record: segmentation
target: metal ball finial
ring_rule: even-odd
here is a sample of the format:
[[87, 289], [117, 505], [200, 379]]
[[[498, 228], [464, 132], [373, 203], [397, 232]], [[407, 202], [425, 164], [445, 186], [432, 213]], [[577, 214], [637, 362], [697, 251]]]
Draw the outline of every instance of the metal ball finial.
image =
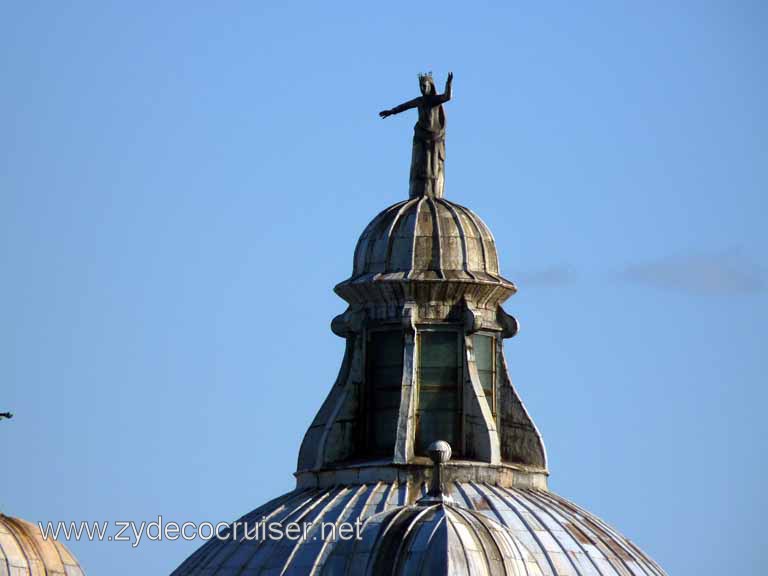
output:
[[444, 463], [450, 460], [452, 453], [451, 447], [448, 442], [441, 440], [437, 440], [429, 445], [428, 452], [430, 458], [435, 465]]
[[429, 491], [426, 496], [419, 500], [423, 503], [450, 503], [453, 501], [447, 491], [444, 467], [445, 463], [450, 460], [452, 453], [451, 447], [449, 443], [441, 439], [430, 444], [427, 449], [429, 456], [433, 463], [433, 467]]

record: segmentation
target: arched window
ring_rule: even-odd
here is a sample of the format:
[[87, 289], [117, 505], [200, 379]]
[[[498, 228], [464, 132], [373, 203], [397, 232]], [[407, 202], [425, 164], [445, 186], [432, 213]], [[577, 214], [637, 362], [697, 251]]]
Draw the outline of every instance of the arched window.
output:
[[436, 440], [444, 440], [450, 443], [456, 455], [460, 452], [461, 395], [460, 395], [463, 370], [461, 336], [458, 330], [425, 330], [418, 333], [419, 342], [418, 347], [418, 400], [415, 450], [417, 454], [426, 455], [428, 445]]

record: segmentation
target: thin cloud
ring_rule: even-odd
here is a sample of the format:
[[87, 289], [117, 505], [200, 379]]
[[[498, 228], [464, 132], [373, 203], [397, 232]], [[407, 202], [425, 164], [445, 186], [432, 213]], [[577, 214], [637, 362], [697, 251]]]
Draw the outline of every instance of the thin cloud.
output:
[[522, 286], [551, 287], [559, 287], [574, 283], [575, 275], [571, 268], [564, 266], [549, 266], [551, 267], [525, 272], [517, 272], [512, 278], [515, 283]]
[[627, 282], [698, 294], [722, 295], [763, 292], [767, 285], [764, 273], [756, 264], [737, 254], [710, 255], [690, 255], [637, 264], [628, 266], [619, 276]]

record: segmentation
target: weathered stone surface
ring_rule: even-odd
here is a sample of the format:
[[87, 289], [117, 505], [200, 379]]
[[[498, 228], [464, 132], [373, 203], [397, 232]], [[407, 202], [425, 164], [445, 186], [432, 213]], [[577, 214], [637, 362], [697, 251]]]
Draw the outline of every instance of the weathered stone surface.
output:
[[[396, 302], [411, 300], [418, 302], [444, 302], [453, 303], [468, 300], [479, 306], [493, 309], [516, 291], [514, 284], [499, 275], [498, 257], [493, 235], [479, 217], [467, 208], [442, 198], [419, 197], [397, 203], [383, 211], [366, 227], [356, 246], [352, 277], [336, 286], [336, 292], [352, 304], [371, 305], [394, 298]], [[373, 286], [392, 284], [395, 292], [388, 295]]]
[[[356, 343], [346, 355], [340, 376], [303, 441], [298, 466], [299, 472], [335, 467], [348, 461], [370, 458], [366, 451], [366, 430], [371, 427], [364, 391], [368, 389], [365, 348], [369, 332], [388, 326], [402, 326], [404, 343], [400, 399], [395, 444], [385, 459], [394, 464], [413, 463], [419, 401], [419, 362], [418, 335], [433, 326], [447, 327], [462, 334], [461, 435], [457, 451], [466, 459], [497, 464], [505, 461], [525, 465], [532, 474], [546, 472], [546, 457], [541, 437], [510, 383], [500, 339], [515, 335], [518, 322], [501, 308], [501, 303], [517, 291], [514, 284], [500, 275], [494, 238], [484, 222], [469, 209], [439, 197], [420, 195], [391, 206], [376, 216], [362, 233], [355, 250], [352, 277], [336, 286], [336, 292], [351, 304], [348, 310], [332, 321], [334, 333]], [[481, 387], [472, 348], [471, 335], [481, 331], [494, 335], [499, 359], [495, 403], [498, 414], [493, 414]]]
[[[196, 551], [174, 572], [172, 576], [286, 574], [306, 575], [319, 573], [328, 566], [327, 570], [340, 569], [342, 574], [378, 575], [382, 572], [367, 572], [367, 555], [361, 554], [362, 564], [347, 563], [350, 558], [345, 547], [337, 548], [338, 542], [325, 542], [319, 537], [323, 522], [333, 523], [365, 521], [366, 531], [385, 515], [413, 505], [427, 493], [428, 478], [412, 484], [383, 479], [363, 484], [330, 484], [320, 488], [299, 489], [281, 496], [243, 516], [240, 520], [252, 526], [265, 519], [282, 524], [309, 521], [313, 522], [308, 542], [287, 543], [280, 540], [211, 540]], [[475, 480], [448, 482], [447, 491], [457, 508], [493, 521], [520, 544], [521, 550], [530, 553], [533, 565], [527, 564], [530, 576], [539, 572], [546, 576], [664, 576], [663, 570], [631, 542], [595, 516], [551, 492], [537, 488], [507, 487]], [[516, 573], [507, 569], [491, 572], [495, 576]], [[454, 542], [453, 551], [464, 552], [461, 543]], [[436, 571], [435, 576], [466, 573]], [[360, 544], [375, 543], [375, 538], [364, 538]], [[390, 474], [391, 467], [379, 469], [382, 474]]]

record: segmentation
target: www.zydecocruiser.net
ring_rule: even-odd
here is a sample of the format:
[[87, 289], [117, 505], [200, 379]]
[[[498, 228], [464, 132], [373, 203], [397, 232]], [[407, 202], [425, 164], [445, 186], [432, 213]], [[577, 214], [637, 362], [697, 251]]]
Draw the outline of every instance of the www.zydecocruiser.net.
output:
[[258, 521], [212, 522], [182, 522], [166, 521], [159, 515], [155, 521], [104, 521], [87, 522], [65, 521], [38, 523], [43, 539], [74, 541], [86, 540], [93, 541], [128, 542], [135, 548], [143, 541], [184, 540], [188, 541], [217, 539], [222, 540], [248, 540], [259, 541], [274, 540], [305, 541], [313, 540], [334, 541], [360, 540], [363, 523], [360, 519], [350, 522], [279, 522], [262, 519]]

